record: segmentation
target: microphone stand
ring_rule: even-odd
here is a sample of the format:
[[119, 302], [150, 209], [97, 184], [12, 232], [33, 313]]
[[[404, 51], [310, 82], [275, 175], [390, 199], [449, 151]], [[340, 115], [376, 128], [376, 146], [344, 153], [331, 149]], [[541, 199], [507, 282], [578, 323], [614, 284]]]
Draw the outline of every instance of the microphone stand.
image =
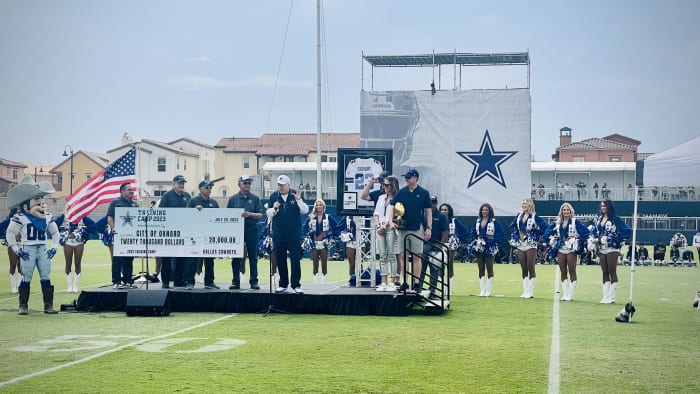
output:
[[[148, 212], [144, 218], [145, 229], [146, 233], [145, 240], [145, 255], [146, 271], [140, 273], [139, 278], [134, 281], [141, 283], [145, 281], [146, 285], [146, 290], [149, 290], [149, 284], [150, 280], [149, 278], [150, 274], [149, 267], [149, 240], [148, 223], [156, 201], [151, 201], [151, 205]], [[143, 263], [142, 268], [143, 270]]]

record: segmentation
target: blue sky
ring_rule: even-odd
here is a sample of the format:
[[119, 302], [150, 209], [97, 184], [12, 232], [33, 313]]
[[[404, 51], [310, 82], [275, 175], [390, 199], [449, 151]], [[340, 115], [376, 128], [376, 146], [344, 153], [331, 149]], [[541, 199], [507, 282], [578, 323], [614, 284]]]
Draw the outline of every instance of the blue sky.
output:
[[[0, 0], [0, 130], [5, 142], [0, 145], [0, 158], [57, 164], [66, 143], [76, 150], [102, 152], [118, 146], [125, 130], [135, 137], [169, 141], [186, 136], [214, 145], [222, 137], [258, 136], [264, 132], [316, 132], [316, 0], [282, 1], [35, 1]], [[370, 90], [369, 67], [361, 61], [361, 54], [409, 54], [437, 52], [531, 52], [532, 150], [537, 160], [548, 160], [558, 144], [559, 127], [572, 127], [575, 141], [618, 133], [643, 141], [642, 152], [658, 152], [700, 134], [697, 117], [700, 100], [700, 23], [700, 2], [690, 0], [648, 1], [468, 1], [330, 0], [323, 2], [326, 76], [324, 80], [323, 131], [359, 132], [359, 94], [364, 66], [364, 88]], [[462, 87], [517, 87], [526, 84], [525, 68], [463, 69]], [[433, 70], [375, 70], [374, 89], [428, 89]], [[274, 103], [273, 91], [291, 4], [292, 10]], [[442, 88], [452, 88], [452, 67], [443, 69]]]

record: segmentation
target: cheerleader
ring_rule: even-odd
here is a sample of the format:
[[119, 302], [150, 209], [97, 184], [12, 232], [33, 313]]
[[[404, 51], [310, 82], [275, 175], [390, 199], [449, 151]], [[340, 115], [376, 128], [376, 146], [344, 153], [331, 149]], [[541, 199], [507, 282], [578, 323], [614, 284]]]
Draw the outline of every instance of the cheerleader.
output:
[[560, 270], [560, 274], [562, 285], [562, 301], [572, 301], [574, 296], [577, 281], [576, 266], [577, 254], [582, 253], [585, 249], [583, 244], [588, 238], [590, 233], [586, 225], [574, 218], [574, 210], [570, 203], [566, 202], [561, 205], [556, 221], [549, 226], [544, 234], [545, 241], [549, 238], [550, 254], [555, 254]]
[[603, 284], [603, 297], [599, 303], [610, 304], [615, 302], [616, 290], [618, 283], [618, 279], [616, 271], [620, 250], [623, 240], [631, 236], [631, 228], [621, 220], [615, 213], [615, 208], [613, 202], [609, 199], [602, 199], [600, 206], [599, 217], [597, 218], [593, 232], [593, 239], [589, 243], [589, 247], [593, 248], [597, 247], [597, 251], [602, 272]]
[[[89, 238], [89, 232], [96, 227], [95, 222], [88, 217], [86, 217], [76, 223], [72, 223], [65, 220], [65, 212], [54, 220], [59, 228], [60, 238], [60, 243], [63, 247], [65, 262], [65, 269], [67, 288], [67, 292], [77, 293], [79, 288], [80, 278], [82, 270], [81, 264], [84, 251], [84, 246]], [[73, 261], [75, 265], [75, 274], [71, 276]]]
[[[21, 269], [21, 265], [19, 262], [19, 258], [11, 248], [7, 247], [7, 251], [9, 262], [9, 274], [10, 288], [12, 293], [18, 293], [18, 287], [22, 280]], [[6, 219], [0, 222], [0, 238], [2, 238], [2, 245], [7, 246], [6, 233], [7, 228], [13, 216], [20, 211], [16, 208], [10, 209], [10, 211]], [[21, 244], [19, 246], [21, 250]]]
[[[494, 276], [493, 267], [495, 256], [498, 252], [498, 244], [504, 239], [504, 233], [500, 221], [495, 220], [494, 212], [492, 206], [487, 203], [483, 203], [479, 209], [477, 219], [471, 231], [471, 241], [469, 245], [469, 252], [476, 256], [479, 272], [480, 296], [485, 297], [489, 297], [492, 291]], [[487, 272], [488, 276], [484, 276]]]
[[355, 222], [351, 216], [345, 216], [337, 225], [336, 230], [336, 234], [339, 234], [341, 241], [345, 244], [346, 250], [346, 256], [348, 260], [349, 268], [349, 284], [353, 285], [357, 283], [353, 279], [355, 275], [356, 250], [359, 243], [357, 240], [357, 230]]
[[455, 218], [453, 209], [450, 204], [446, 203], [440, 204], [440, 212], [448, 218], [449, 233], [448, 246], [449, 249], [448, 260], [449, 284], [450, 294], [452, 294], [452, 290], [454, 271], [453, 271], [455, 255], [460, 246], [467, 241], [468, 231], [459, 219]]
[[[327, 267], [329, 247], [333, 237], [334, 230], [337, 226], [336, 221], [329, 215], [325, 213], [326, 205], [322, 199], [317, 199], [314, 204], [314, 208], [305, 223], [303, 228], [304, 234], [308, 234], [313, 264], [314, 283], [319, 284], [326, 283], [328, 269]], [[320, 260], [322, 273], [319, 273], [319, 260]]]
[[515, 216], [510, 226], [511, 230], [510, 246], [517, 248], [517, 256], [521, 266], [523, 286], [523, 293], [519, 298], [533, 298], [534, 294], [535, 280], [536, 276], [535, 269], [537, 245], [548, 225], [546, 221], [536, 215], [534, 203], [532, 199], [528, 198], [521, 201], [521, 212]]

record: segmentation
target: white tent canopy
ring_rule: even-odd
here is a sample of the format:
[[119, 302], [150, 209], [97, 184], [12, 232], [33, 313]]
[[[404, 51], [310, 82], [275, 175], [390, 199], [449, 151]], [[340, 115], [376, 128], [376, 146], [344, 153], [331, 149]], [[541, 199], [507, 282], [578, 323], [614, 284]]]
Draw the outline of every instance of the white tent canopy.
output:
[[645, 186], [700, 186], [700, 177], [697, 172], [700, 167], [700, 135], [683, 143], [651, 156], [644, 161], [644, 166], [643, 181]]

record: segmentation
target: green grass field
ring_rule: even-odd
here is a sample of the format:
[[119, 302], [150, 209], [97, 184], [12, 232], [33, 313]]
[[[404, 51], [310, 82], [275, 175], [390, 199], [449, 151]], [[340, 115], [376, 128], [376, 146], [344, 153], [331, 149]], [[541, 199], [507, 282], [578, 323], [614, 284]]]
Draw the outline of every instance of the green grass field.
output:
[[[494, 297], [479, 298], [476, 264], [456, 264], [455, 286], [451, 310], [440, 316], [428, 316], [418, 313], [405, 317], [251, 314], [174, 313], [167, 317], [127, 317], [123, 312], [43, 314], [38, 278], [34, 277], [29, 316], [17, 316], [17, 295], [10, 293], [7, 273], [0, 276], [0, 318], [3, 335], [0, 341], [0, 392], [70, 392], [74, 393], [175, 392], [216, 392], [465, 393], [495, 392], [514, 393], [541, 393], [549, 391], [568, 393], [641, 393], [700, 392], [700, 312], [690, 306], [700, 286], [700, 269], [669, 267], [638, 267], [635, 272], [634, 299], [637, 310], [632, 325], [613, 321], [629, 295], [630, 267], [619, 267], [620, 284], [615, 305], [601, 305], [600, 267], [581, 265], [575, 302], [558, 302], [554, 290], [558, 275], [556, 266], [539, 266], [534, 300], [518, 299], [522, 290], [518, 265], [495, 265]], [[83, 265], [82, 290], [110, 283], [108, 250], [98, 242], [88, 243]], [[51, 280], [56, 284], [56, 304], [68, 303], [77, 297], [66, 292], [63, 255], [55, 257]], [[329, 281], [345, 282], [347, 262], [330, 262]], [[231, 277], [229, 261], [216, 259], [217, 282], [229, 284]], [[302, 282], [311, 283], [311, 262], [304, 260]], [[268, 278], [268, 260], [261, 260], [260, 278]], [[5, 248], [0, 249], [2, 267], [9, 267]]]

